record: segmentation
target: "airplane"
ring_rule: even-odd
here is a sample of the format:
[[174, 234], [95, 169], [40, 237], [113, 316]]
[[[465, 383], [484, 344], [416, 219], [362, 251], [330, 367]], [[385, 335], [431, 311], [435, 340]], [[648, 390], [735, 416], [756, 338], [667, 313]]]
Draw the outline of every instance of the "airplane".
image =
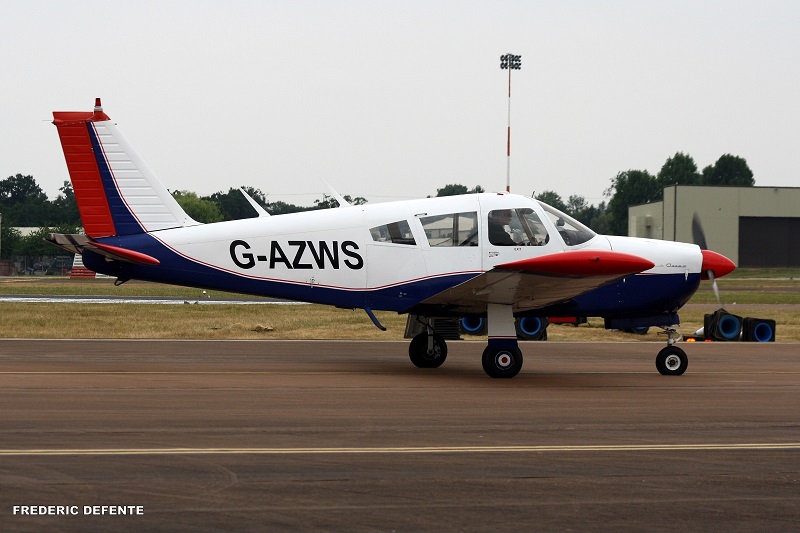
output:
[[92, 111], [53, 112], [85, 234], [50, 234], [49, 242], [80, 255], [86, 268], [116, 277], [116, 285], [134, 279], [364, 310], [376, 327], [385, 330], [373, 311], [390, 311], [408, 315], [408, 328], [418, 331], [409, 344], [410, 361], [419, 368], [438, 368], [447, 358], [447, 344], [434, 327], [435, 317], [461, 317], [487, 321], [488, 342], [482, 356], [482, 368], [491, 378], [512, 378], [520, 372], [523, 361], [514, 322], [529, 317], [587, 316], [602, 317], [608, 330], [657, 326], [667, 334], [667, 346], [657, 353], [656, 368], [663, 375], [683, 375], [689, 361], [677, 342], [678, 311], [698, 289], [701, 279], [713, 280], [734, 271], [735, 265], [725, 256], [692, 244], [598, 234], [564, 213], [532, 198], [507, 192], [474, 194], [351, 206], [337, 193], [338, 208], [272, 216], [245, 194], [259, 216], [253, 218], [204, 224], [191, 219], [104, 112], [99, 97]]

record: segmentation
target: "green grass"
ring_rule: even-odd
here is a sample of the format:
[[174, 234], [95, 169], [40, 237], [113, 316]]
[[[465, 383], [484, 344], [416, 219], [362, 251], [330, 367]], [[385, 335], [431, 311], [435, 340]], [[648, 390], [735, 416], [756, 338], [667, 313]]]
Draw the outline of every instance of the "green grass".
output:
[[724, 278], [726, 279], [740, 279], [763, 278], [779, 278], [800, 279], [800, 268], [738, 268]]

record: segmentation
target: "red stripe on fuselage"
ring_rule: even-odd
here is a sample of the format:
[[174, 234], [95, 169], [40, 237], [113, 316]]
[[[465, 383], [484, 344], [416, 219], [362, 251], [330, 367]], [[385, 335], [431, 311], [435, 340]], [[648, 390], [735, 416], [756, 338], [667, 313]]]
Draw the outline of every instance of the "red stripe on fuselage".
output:
[[88, 123], [101, 120], [109, 120], [103, 112], [54, 112], [54, 123], [57, 128], [83, 225], [87, 236], [98, 237], [116, 235], [115, 229], [88, 129]]

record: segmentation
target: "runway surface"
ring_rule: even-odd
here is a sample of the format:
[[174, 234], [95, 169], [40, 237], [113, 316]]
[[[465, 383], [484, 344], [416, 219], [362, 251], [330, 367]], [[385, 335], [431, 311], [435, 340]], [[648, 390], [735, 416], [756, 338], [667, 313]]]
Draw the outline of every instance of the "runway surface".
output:
[[[0, 522], [4, 531], [171, 531], [192, 529], [210, 531], [275, 530], [414, 531], [424, 530], [511, 531], [523, 530], [784, 531], [800, 529], [800, 356], [797, 344], [683, 343], [690, 360], [686, 375], [666, 378], [655, 371], [656, 343], [524, 343], [524, 370], [512, 381], [487, 378], [480, 365], [481, 342], [451, 342], [447, 363], [437, 370], [421, 370], [410, 365], [405, 342], [261, 341], [0, 340]], [[68, 514], [21, 515], [22, 506], [63, 506]], [[95, 506], [124, 506], [139, 514], [113, 515]]]

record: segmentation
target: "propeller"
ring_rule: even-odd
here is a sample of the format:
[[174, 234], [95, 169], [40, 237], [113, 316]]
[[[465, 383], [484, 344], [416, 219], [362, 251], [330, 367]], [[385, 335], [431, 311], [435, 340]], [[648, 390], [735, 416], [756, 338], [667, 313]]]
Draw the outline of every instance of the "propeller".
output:
[[703, 255], [703, 260], [701, 268], [701, 275], [702, 279], [707, 279], [711, 281], [713, 291], [717, 301], [721, 307], [721, 299], [715, 273], [719, 272], [721, 277], [733, 270], [733, 263], [722, 255], [712, 251], [708, 250], [705, 234], [698, 214], [695, 211], [692, 221], [692, 233], [694, 242], [700, 247]]
[[692, 234], [695, 245], [696, 243], [703, 251], [708, 249], [707, 243], [702, 225], [699, 216], [696, 211], [693, 216], [692, 223]]

